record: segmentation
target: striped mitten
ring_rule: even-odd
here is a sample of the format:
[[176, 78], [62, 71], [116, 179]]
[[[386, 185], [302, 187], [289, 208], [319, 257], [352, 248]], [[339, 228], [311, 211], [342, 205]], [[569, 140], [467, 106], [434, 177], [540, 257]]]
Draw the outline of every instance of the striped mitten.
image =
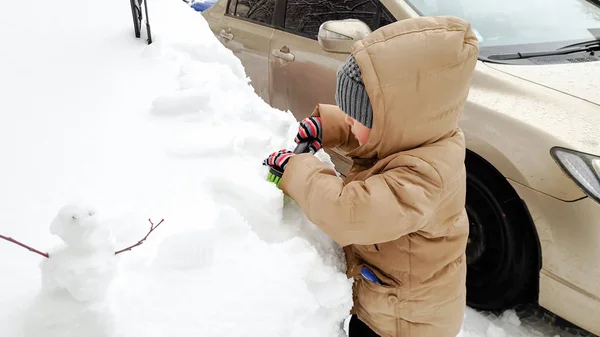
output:
[[285, 172], [284, 171], [290, 158], [295, 155], [292, 151], [285, 149], [272, 153], [269, 157], [264, 160], [263, 164], [272, 167], [281, 172]]
[[321, 117], [315, 117], [313, 116], [303, 119], [299, 124], [298, 132], [294, 140], [298, 144], [302, 142], [311, 141], [313, 142], [310, 146], [314, 153], [318, 151], [322, 148], [322, 128]]

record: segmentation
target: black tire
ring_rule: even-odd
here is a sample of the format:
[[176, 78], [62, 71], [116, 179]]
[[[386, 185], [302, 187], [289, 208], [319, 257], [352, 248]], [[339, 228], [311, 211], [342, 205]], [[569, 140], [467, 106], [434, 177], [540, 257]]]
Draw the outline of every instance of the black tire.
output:
[[539, 287], [539, 273], [541, 266], [539, 241], [533, 222], [525, 205], [505, 178], [485, 160], [472, 152], [468, 152], [466, 161], [467, 173], [467, 190], [466, 205], [470, 226], [469, 242], [467, 246], [467, 304], [474, 309], [492, 311], [509, 309], [519, 304], [537, 303]]

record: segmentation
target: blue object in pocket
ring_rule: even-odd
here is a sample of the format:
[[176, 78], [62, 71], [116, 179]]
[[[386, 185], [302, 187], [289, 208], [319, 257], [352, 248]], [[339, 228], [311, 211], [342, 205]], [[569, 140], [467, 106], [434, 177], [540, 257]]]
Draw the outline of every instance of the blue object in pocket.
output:
[[364, 266], [361, 269], [361, 275], [367, 280], [377, 284], [381, 285], [381, 283], [377, 276], [368, 268]]

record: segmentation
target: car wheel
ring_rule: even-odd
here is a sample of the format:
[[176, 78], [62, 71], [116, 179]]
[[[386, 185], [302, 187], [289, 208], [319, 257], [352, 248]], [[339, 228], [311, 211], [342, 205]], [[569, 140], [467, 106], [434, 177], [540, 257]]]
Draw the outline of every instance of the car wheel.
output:
[[484, 310], [504, 310], [519, 304], [537, 302], [540, 264], [539, 241], [531, 218], [523, 202], [506, 179], [485, 160], [473, 153], [469, 153], [466, 160], [467, 174], [467, 188], [466, 205], [470, 226], [469, 240], [467, 244], [467, 304], [472, 308]]

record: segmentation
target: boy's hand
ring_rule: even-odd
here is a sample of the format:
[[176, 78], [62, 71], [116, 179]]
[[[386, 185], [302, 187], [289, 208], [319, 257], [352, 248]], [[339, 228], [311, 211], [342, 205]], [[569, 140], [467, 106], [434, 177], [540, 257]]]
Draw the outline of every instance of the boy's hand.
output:
[[284, 171], [288, 163], [290, 158], [295, 155], [292, 151], [285, 149], [272, 153], [269, 157], [264, 160], [263, 165], [267, 165], [276, 169], [281, 172], [285, 172]]
[[299, 143], [307, 141], [312, 140], [311, 149], [315, 152], [319, 151], [322, 147], [321, 140], [322, 142], [322, 130], [321, 117], [317, 117], [311, 116], [301, 121], [298, 129], [298, 133], [295, 138], [295, 142], [299, 144]]

